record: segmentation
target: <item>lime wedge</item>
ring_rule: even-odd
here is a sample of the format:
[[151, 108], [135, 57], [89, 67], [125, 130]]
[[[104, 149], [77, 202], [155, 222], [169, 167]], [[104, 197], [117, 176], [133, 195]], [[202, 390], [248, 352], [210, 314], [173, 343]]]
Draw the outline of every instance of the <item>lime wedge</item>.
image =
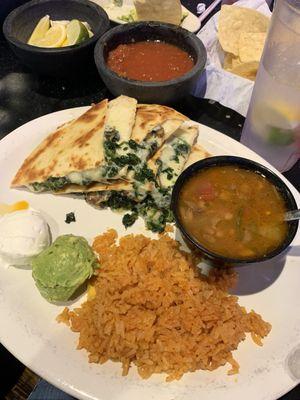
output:
[[268, 140], [271, 144], [279, 146], [287, 146], [294, 142], [295, 138], [295, 136], [293, 130], [283, 129], [276, 127], [270, 127], [269, 129], [269, 133]]
[[55, 25], [49, 29], [45, 35], [41, 40], [37, 41], [35, 45], [39, 47], [54, 48], [56, 48], [61, 47], [64, 42], [66, 38], [66, 29], [64, 25]]
[[288, 145], [292, 143], [294, 139], [294, 131], [300, 120], [300, 111], [292, 107], [288, 104], [280, 103], [277, 101], [273, 101], [269, 103], [261, 102], [256, 104], [251, 113], [251, 119], [255, 133], [263, 140], [277, 145]]
[[92, 31], [90, 30], [88, 30], [89, 39], [90, 38], [94, 36], [94, 35]]
[[31, 35], [27, 43], [31, 45], [36, 45], [36, 42], [42, 39], [50, 28], [50, 19], [49, 15], [45, 15], [47, 16], [42, 17], [36, 26]]
[[80, 43], [88, 39], [89, 39], [89, 34], [87, 29], [83, 23], [78, 20], [73, 20], [68, 24], [66, 32], [69, 45], [79, 44]]

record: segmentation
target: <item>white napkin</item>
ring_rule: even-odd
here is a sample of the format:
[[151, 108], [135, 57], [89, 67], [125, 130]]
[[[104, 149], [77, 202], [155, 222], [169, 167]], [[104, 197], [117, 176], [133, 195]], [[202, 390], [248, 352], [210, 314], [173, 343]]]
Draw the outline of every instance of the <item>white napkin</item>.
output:
[[[254, 84], [254, 82], [226, 71], [222, 67], [224, 57], [224, 53], [218, 40], [217, 31], [219, 12], [217, 12], [200, 31], [197, 36], [202, 40], [206, 48], [208, 57], [206, 69], [200, 78], [194, 91], [194, 96], [210, 99], [217, 101], [223, 105], [232, 109], [245, 116], [246, 116]], [[233, 4], [255, 9], [268, 16], [272, 15], [265, 0], [240, 0]]]

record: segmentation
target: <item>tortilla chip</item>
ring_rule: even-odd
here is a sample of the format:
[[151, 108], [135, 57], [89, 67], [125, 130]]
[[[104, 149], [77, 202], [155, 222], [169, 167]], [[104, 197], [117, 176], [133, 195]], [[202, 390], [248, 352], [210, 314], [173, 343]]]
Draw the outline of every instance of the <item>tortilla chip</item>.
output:
[[255, 80], [255, 79], [259, 64], [258, 62], [250, 62], [246, 63], [238, 63], [228, 71], [247, 79]]
[[256, 62], [259, 63], [261, 58], [267, 33], [263, 32], [253, 33], [241, 32], [239, 39], [239, 57], [242, 63]]
[[232, 68], [233, 60], [235, 56], [233, 54], [229, 53], [225, 53], [223, 65], [223, 68], [226, 70], [230, 70]]
[[220, 43], [224, 51], [231, 53], [238, 57], [239, 54], [239, 39], [241, 32], [264, 33], [268, 30], [270, 19], [263, 14], [253, 9], [231, 5], [223, 5], [220, 13], [218, 27], [218, 35]]
[[137, 19], [140, 21], [156, 21], [180, 25], [182, 17], [182, 8], [180, 0], [134, 0], [135, 10], [136, 8]]

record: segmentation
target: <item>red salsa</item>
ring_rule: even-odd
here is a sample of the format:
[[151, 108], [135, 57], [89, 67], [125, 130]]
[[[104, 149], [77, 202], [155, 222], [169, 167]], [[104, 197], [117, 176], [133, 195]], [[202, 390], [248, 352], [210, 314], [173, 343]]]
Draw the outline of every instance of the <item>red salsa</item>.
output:
[[119, 44], [116, 48], [109, 52], [107, 62], [108, 67], [120, 76], [125, 78], [143, 81], [167, 81], [182, 76], [193, 68], [194, 62], [192, 56], [185, 51], [171, 44], [159, 41], [143, 41], [126, 44]]

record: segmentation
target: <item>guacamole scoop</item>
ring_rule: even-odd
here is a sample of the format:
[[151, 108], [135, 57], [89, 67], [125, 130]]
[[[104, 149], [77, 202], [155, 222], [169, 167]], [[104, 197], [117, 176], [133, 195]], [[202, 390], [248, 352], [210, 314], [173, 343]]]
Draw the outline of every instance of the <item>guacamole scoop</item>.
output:
[[95, 269], [98, 265], [97, 259], [85, 238], [72, 235], [62, 235], [55, 240], [52, 245], [33, 258], [32, 263], [32, 275], [41, 294], [45, 299], [51, 302], [60, 301], [65, 301], [69, 300], [77, 289], [89, 278], [93, 275]]

